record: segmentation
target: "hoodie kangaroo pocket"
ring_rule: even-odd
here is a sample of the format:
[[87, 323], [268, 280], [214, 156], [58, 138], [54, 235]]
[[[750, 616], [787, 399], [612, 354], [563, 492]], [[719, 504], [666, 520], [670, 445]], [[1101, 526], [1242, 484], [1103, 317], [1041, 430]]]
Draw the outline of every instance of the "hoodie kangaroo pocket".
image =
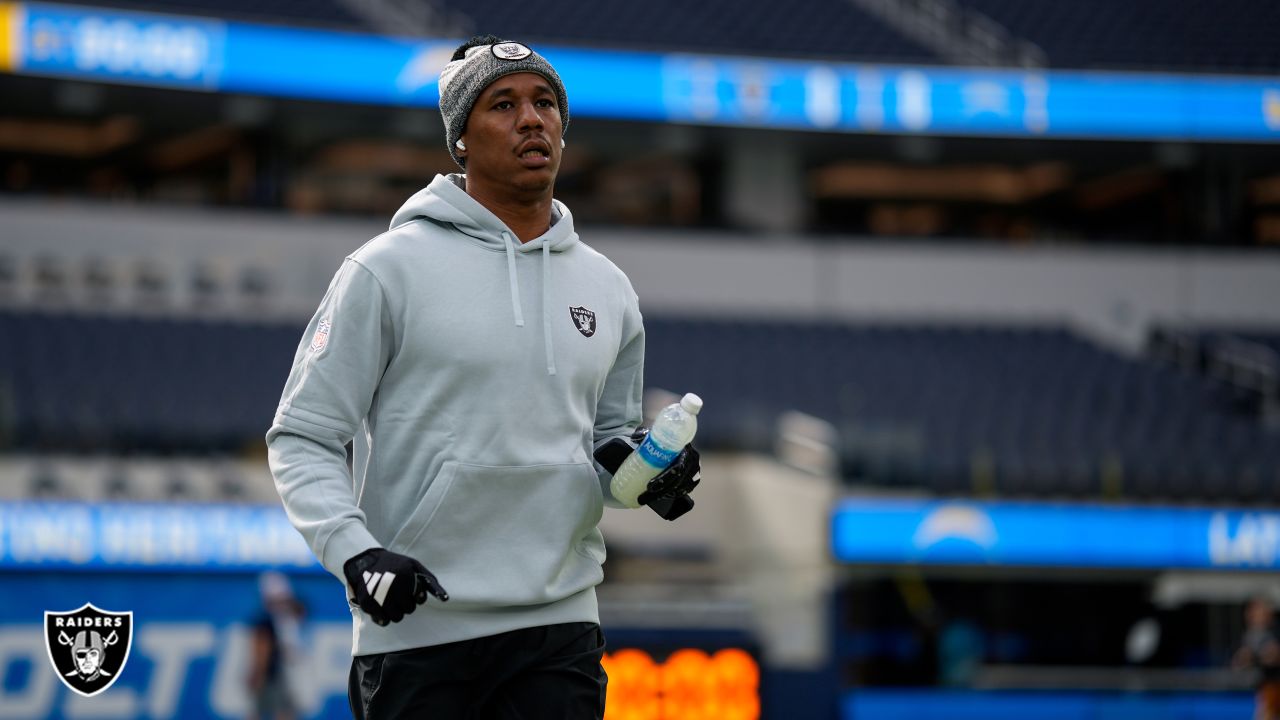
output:
[[414, 556], [433, 572], [451, 596], [445, 609], [469, 606], [504, 606], [538, 604], [561, 599], [599, 583], [602, 578], [603, 542], [597, 527], [604, 507], [595, 470], [587, 463], [522, 466], [487, 466], [449, 462], [443, 469], [408, 521], [391, 543], [391, 549]]

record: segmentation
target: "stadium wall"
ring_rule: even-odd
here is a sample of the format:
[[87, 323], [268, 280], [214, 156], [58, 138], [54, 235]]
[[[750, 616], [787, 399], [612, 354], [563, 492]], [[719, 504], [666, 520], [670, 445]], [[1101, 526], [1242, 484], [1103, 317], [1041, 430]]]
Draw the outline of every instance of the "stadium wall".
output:
[[[611, 258], [629, 274], [648, 314], [909, 321], [1066, 323], [1100, 340], [1128, 349], [1140, 348], [1153, 325], [1220, 325], [1274, 327], [1280, 324], [1280, 254], [1261, 250], [1184, 250], [1128, 247], [956, 245], [872, 242], [853, 237], [842, 243], [816, 242], [798, 237], [590, 228], [582, 230], [585, 241]], [[121, 276], [119, 308], [128, 309], [128, 269], [145, 260], [174, 278], [169, 308], [174, 311], [203, 311], [187, 280], [194, 264], [209, 264], [230, 277], [247, 268], [261, 269], [270, 279], [270, 301], [253, 310], [252, 316], [309, 317], [342, 257], [385, 228], [379, 221], [312, 217], [298, 218], [266, 213], [4, 200], [0, 204], [5, 223], [0, 250], [17, 268], [10, 303], [38, 303], [40, 290], [33, 268], [41, 258], [60, 257], [73, 275], [89, 259], [104, 260]], [[76, 287], [67, 289], [74, 305]], [[112, 306], [95, 300], [95, 309]], [[236, 315], [233, 303], [223, 310]]]

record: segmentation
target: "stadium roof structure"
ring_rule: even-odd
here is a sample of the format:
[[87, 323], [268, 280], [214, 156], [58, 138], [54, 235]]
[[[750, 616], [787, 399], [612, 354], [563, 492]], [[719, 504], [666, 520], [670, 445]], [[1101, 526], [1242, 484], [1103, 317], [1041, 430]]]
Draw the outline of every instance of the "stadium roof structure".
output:
[[533, 4], [508, 3], [501, 0], [421, 0], [417, 2], [363, 2], [352, 0], [104, 0], [92, 3], [105, 7], [435, 37], [459, 37], [479, 31], [522, 40], [618, 49], [672, 51], [753, 56], [819, 58], [892, 63], [976, 65], [1026, 65], [1055, 68], [1197, 72], [1280, 73], [1280, 47], [1274, 32], [1280, 25], [1280, 4], [1245, 0], [1135, 0], [1119, 3], [1109, 0], [796, 0], [785, 4], [766, 0], [707, 0], [693, 4], [670, 0], [623, 3], [581, 3], [564, 0]]

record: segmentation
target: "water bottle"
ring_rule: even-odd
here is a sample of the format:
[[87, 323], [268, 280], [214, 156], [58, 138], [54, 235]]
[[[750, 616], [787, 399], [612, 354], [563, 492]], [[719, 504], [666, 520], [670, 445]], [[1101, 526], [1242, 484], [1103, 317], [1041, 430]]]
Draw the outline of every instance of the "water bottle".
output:
[[639, 506], [638, 497], [645, 491], [650, 480], [671, 465], [682, 450], [693, 438], [697, 429], [697, 415], [702, 407], [702, 399], [694, 393], [687, 393], [681, 400], [666, 407], [658, 414], [647, 436], [638, 448], [627, 457], [611, 480], [610, 489], [614, 497], [627, 507], [634, 508]]

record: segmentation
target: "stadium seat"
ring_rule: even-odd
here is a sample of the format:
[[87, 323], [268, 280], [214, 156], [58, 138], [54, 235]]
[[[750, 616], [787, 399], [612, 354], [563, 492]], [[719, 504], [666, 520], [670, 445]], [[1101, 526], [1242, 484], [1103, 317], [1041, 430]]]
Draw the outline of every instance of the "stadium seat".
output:
[[[646, 384], [674, 392], [697, 391], [708, 403], [700, 421], [699, 442], [707, 447], [771, 450], [781, 414], [794, 409], [826, 420], [840, 430], [842, 463], [849, 481], [951, 494], [992, 493], [1008, 496], [1173, 498], [1244, 502], [1276, 500], [1280, 435], [1267, 431], [1257, 417], [1241, 414], [1210, 378], [1170, 366], [1163, 360], [1121, 356], [1060, 328], [868, 324], [647, 317]], [[14, 350], [0, 355], [0, 387], [11, 393], [13, 427], [3, 437], [21, 451], [216, 454], [260, 447], [303, 329], [298, 324], [0, 312], [0, 331]], [[208, 473], [197, 494], [233, 498], [242, 492], [237, 482]], [[162, 497], [191, 494], [190, 483], [168, 471], [149, 482]], [[106, 494], [131, 493], [139, 480], [135, 472]], [[57, 493], [56, 483], [45, 483], [32, 491]]]
[[371, 29], [362, 19], [336, 0], [94, 0], [93, 5], [97, 6], [162, 13], [199, 16], [239, 20], [282, 23], [364, 30]]
[[640, 3], [578, 3], [567, 0], [538, 4], [515, 4], [498, 0], [448, 0], [442, 4], [470, 19], [474, 29], [515, 39], [631, 49], [651, 49], [760, 56], [781, 55], [878, 60], [882, 61], [939, 63], [938, 56], [882, 23], [879, 19], [846, 0], [796, 0], [786, 3], [709, 0], [697, 3], [662, 0]]
[[1280, 49], [1275, 40], [1276, 28], [1280, 27], [1280, 5], [1248, 0], [1219, 0], [1210, 4], [1193, 0], [1132, 0], [1124, 3], [1107, 0], [1074, 0], [1070, 2], [1051, 2], [1047, 0], [958, 0], [962, 6], [989, 16], [1017, 36], [1032, 42], [1044, 50], [1050, 66], [1059, 68], [1247, 72], [1273, 72], [1280, 63]]

